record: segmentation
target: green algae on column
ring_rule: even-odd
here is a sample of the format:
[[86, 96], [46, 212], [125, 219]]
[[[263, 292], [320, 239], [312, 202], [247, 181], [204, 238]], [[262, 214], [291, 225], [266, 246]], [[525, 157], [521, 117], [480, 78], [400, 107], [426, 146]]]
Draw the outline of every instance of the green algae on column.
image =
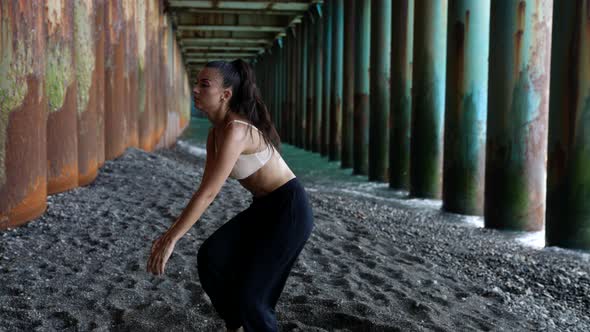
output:
[[94, 46], [94, 38], [91, 23], [93, 23], [92, 16], [92, 10], [85, 1], [76, 1], [74, 5], [74, 36], [75, 50], [76, 76], [78, 87], [78, 92], [77, 109], [79, 114], [86, 110], [90, 96], [90, 88], [92, 84], [92, 74], [94, 70], [95, 61]]
[[71, 64], [71, 53], [69, 48], [59, 44], [53, 44], [48, 51], [47, 51], [46, 57], [47, 65], [45, 78], [46, 84], [46, 88], [49, 106], [49, 112], [54, 112], [60, 110], [64, 104], [66, 92], [68, 87], [72, 81], [73, 71]]
[[414, 50], [413, 54], [412, 105], [410, 169], [410, 196], [424, 198], [441, 198], [442, 178], [444, 114], [447, 36], [447, 1], [415, 0]]
[[10, 113], [23, 104], [28, 91], [27, 76], [32, 73], [33, 68], [32, 51], [27, 47], [28, 43], [22, 40], [16, 40], [16, 47], [13, 46], [13, 33], [10, 25], [10, 21], [3, 12], [0, 23], [0, 187], [4, 184], [6, 180], [5, 160], [8, 123]]
[[485, 151], [487, 111], [490, 4], [490, 0], [458, 0], [449, 2], [448, 23], [446, 101], [445, 118], [443, 193], [443, 209], [450, 212], [474, 215], [482, 215], [485, 177]]

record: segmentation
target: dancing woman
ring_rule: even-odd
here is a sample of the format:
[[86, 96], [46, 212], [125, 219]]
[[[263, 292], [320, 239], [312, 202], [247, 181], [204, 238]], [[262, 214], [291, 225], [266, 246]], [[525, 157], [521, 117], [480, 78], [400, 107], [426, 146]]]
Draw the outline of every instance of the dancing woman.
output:
[[274, 309], [293, 265], [310, 235], [313, 227], [312, 211], [304, 188], [279, 154], [280, 139], [271, 121], [269, 113], [255, 84], [253, 71], [249, 65], [240, 59], [232, 62], [216, 61], [208, 63], [200, 72], [194, 89], [195, 105], [206, 114], [212, 126], [208, 134], [206, 164], [201, 184], [175, 223], [159, 238], [154, 242], [146, 270], [157, 275], [161, 275], [177, 241], [189, 230], [213, 201], [228, 177], [236, 179], [253, 195], [252, 204], [215, 231], [200, 247], [197, 257], [198, 271], [201, 284], [219, 315], [224, 319], [228, 331], [240, 330], [251, 331], [278, 331]]

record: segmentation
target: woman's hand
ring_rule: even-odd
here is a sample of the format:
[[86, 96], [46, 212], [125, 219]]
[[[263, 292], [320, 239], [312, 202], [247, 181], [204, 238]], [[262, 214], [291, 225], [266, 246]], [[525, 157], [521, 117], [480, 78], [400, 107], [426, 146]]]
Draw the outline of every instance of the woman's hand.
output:
[[154, 241], [151, 250], [151, 254], [148, 260], [147, 267], [147, 271], [159, 276], [163, 274], [165, 269], [165, 266], [173, 251], [176, 243], [176, 241], [170, 237], [168, 233], [164, 233], [161, 237]]

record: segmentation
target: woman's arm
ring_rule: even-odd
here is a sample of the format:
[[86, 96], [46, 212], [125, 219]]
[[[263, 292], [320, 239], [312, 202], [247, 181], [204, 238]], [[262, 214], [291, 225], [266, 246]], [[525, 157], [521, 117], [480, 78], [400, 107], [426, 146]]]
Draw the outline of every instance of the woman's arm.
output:
[[225, 181], [229, 175], [237, 159], [245, 147], [246, 143], [244, 139], [245, 135], [245, 131], [236, 126], [230, 125], [225, 129], [224, 136], [224, 141], [219, 150], [215, 152], [213, 131], [210, 131], [207, 143], [207, 156], [204, 174], [198, 190], [192, 197], [180, 216], [164, 235], [159, 238], [153, 243], [150, 256], [147, 265], [147, 271], [159, 275], [164, 273], [165, 266], [167, 261], [171, 255], [176, 243], [194, 224], [201, 216], [217, 195]]
[[[223, 143], [215, 154], [214, 137], [213, 129], [210, 132], [207, 144], [207, 159], [202, 180], [198, 190], [193, 195], [191, 199], [177, 220], [170, 228], [168, 232], [171, 238], [176, 241], [182, 237], [194, 224], [199, 219], [206, 209], [213, 201], [223, 186], [240, 154], [244, 150], [246, 143], [244, 132], [244, 128], [230, 124], [225, 130]], [[211, 153], [212, 157], [208, 157]]]

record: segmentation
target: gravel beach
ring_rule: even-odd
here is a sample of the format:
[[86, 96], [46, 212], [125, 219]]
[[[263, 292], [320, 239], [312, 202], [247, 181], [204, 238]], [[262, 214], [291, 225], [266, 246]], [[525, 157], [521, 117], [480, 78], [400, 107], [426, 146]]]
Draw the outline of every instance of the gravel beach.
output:
[[[481, 228], [456, 215], [445, 213], [435, 208], [408, 207], [403, 198], [396, 200], [356, 194], [337, 184], [332, 185], [310, 177], [301, 179], [307, 189], [314, 212], [315, 226], [313, 233], [292, 271], [276, 309], [281, 331], [590, 331], [590, 257], [588, 253], [553, 248], [537, 249], [525, 246], [503, 232]], [[43, 216], [20, 228], [0, 232], [0, 331], [224, 331], [224, 326], [201, 288], [197, 272], [196, 253], [202, 242], [225, 222], [250, 204], [247, 192], [234, 180], [228, 181], [215, 201], [185, 237], [179, 241], [162, 278], [145, 272], [151, 244], [174, 221], [199, 185], [204, 165], [204, 156], [191, 154], [178, 145], [151, 153], [129, 147], [119, 159], [107, 161], [92, 184], [48, 197], [48, 209]]]

